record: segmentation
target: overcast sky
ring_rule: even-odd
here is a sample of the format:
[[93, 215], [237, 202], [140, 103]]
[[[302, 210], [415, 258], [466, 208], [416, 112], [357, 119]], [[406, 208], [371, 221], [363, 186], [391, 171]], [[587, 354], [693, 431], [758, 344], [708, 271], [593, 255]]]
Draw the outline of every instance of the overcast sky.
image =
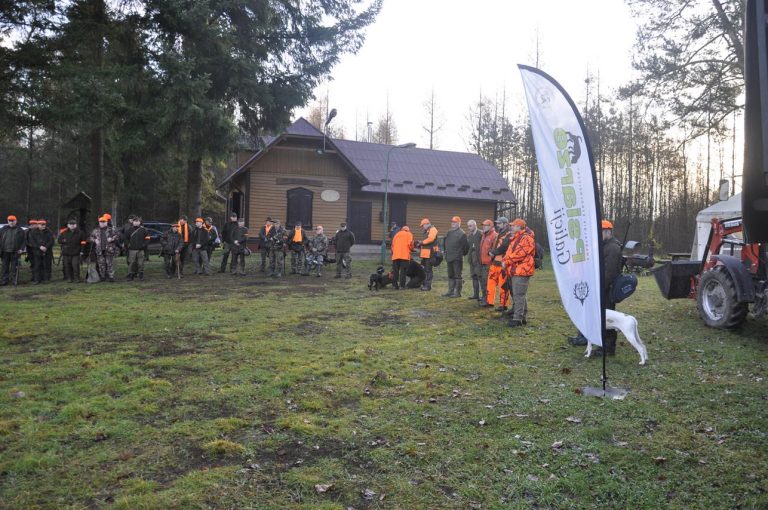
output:
[[[477, 103], [480, 93], [492, 98], [507, 90], [509, 117], [513, 119], [525, 113], [523, 91], [517, 64], [535, 65], [537, 33], [539, 44], [539, 67], [559, 81], [579, 105], [583, 106], [587, 70], [596, 75], [599, 70], [603, 94], [631, 79], [631, 54], [636, 25], [624, 0], [477, 0], [470, 2], [455, 0], [385, 0], [383, 8], [375, 23], [367, 31], [366, 41], [357, 55], [345, 55], [332, 72], [332, 79], [317, 89], [316, 97], [328, 95], [330, 107], [339, 110], [333, 125], [343, 126], [346, 138], [355, 139], [356, 129], [363, 130], [366, 120], [377, 121], [386, 111], [387, 99], [397, 129], [399, 143], [414, 142], [421, 147], [428, 147], [428, 137], [422, 126], [427, 125], [427, 114], [423, 105], [434, 88], [438, 110], [442, 115], [442, 128], [437, 134], [436, 149], [468, 151], [469, 130], [468, 115], [470, 107]], [[307, 109], [299, 109], [295, 116], [307, 116]]]

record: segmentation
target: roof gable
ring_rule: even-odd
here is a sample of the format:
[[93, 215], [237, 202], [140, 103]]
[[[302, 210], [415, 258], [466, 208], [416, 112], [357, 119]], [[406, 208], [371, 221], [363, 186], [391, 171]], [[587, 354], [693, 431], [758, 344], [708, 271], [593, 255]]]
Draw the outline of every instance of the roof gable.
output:
[[300, 117], [290, 126], [286, 129], [285, 133], [290, 135], [303, 136], [318, 137], [322, 137], [323, 133], [308, 121], [302, 117]]

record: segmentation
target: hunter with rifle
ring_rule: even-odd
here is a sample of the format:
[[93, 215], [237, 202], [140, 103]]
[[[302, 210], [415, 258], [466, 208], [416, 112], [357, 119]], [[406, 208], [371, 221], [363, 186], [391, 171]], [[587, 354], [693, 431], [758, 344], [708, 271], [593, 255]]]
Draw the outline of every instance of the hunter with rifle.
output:
[[67, 222], [67, 227], [58, 235], [58, 242], [61, 247], [61, 253], [60, 257], [63, 263], [64, 280], [73, 283], [81, 283], [80, 268], [80, 263], [83, 256], [83, 250], [87, 242], [86, 234], [78, 228], [76, 219], [70, 218]]
[[25, 250], [25, 232], [17, 223], [17, 217], [10, 214], [7, 218], [7, 225], [0, 230], [0, 255], [2, 259], [2, 274], [0, 278], [0, 286], [4, 286], [8, 284], [11, 277], [15, 286], [18, 284], [18, 277], [20, 258]]

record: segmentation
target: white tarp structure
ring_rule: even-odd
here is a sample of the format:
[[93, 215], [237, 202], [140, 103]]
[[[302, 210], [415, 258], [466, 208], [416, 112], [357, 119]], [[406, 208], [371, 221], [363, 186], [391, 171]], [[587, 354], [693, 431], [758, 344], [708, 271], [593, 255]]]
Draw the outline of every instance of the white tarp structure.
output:
[[694, 236], [691, 252], [691, 260], [702, 260], [710, 232], [712, 218], [727, 219], [735, 217], [740, 217], [742, 213], [742, 206], [741, 193], [738, 193], [727, 200], [716, 203], [700, 211], [696, 218], [696, 230]]

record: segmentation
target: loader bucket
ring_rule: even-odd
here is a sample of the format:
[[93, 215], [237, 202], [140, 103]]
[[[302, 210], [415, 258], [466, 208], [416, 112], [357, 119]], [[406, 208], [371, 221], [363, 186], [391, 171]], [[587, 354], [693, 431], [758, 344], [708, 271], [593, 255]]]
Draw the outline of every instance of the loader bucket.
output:
[[701, 261], [681, 260], [667, 262], [662, 265], [651, 270], [662, 294], [667, 299], [675, 299], [686, 298], [691, 295], [691, 278], [699, 273], [701, 266]]

